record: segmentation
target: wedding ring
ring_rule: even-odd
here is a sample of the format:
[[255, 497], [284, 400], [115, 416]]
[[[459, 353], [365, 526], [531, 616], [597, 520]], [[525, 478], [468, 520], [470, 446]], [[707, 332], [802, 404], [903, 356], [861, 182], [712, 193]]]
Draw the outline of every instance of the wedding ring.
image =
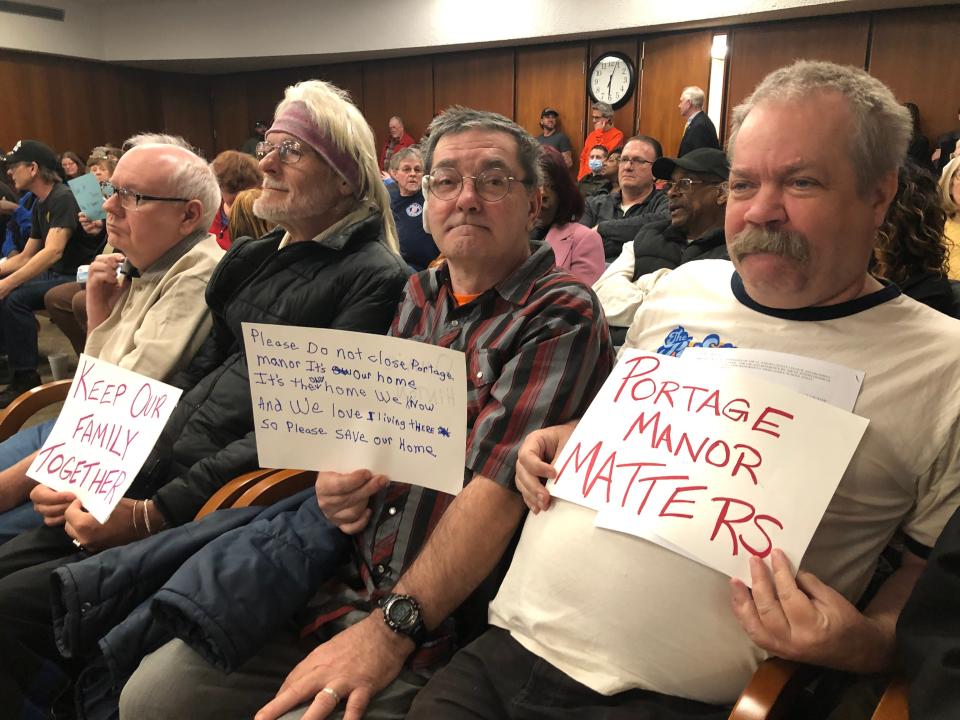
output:
[[334, 698], [335, 705], [339, 705], [341, 700], [340, 696], [333, 688], [329, 687], [324, 687], [321, 691], [322, 693], [326, 693], [332, 696], [333, 700]]

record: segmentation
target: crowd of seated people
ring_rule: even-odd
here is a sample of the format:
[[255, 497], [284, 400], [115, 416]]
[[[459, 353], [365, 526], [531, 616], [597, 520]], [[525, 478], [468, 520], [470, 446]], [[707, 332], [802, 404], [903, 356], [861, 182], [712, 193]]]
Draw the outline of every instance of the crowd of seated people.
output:
[[[35, 311], [46, 307], [75, 350], [171, 384], [184, 391], [153, 450], [108, 521], [100, 524], [74, 495], [37, 484], [26, 474], [56, 420], [25, 428], [0, 444], [0, 696], [16, 717], [225, 718], [578, 718], [723, 719], [760, 662], [773, 656], [858, 675], [897, 667], [897, 621], [919, 577], [924, 595], [907, 608], [935, 606], [946, 624], [954, 620], [936, 588], [955, 582], [956, 528], [925, 564], [960, 499], [960, 337], [955, 278], [960, 158], [948, 162], [939, 178], [907, 159], [909, 148], [922, 157], [914, 112], [865, 71], [824, 62], [798, 61], [767, 76], [732, 114], [727, 150], [703, 146], [665, 157], [658, 138], [614, 132], [611, 106], [593, 105], [594, 131], [576, 169], [561, 152], [499, 114], [455, 105], [437, 115], [418, 143], [395, 115], [384, 147], [344, 90], [314, 79], [290, 86], [245, 152], [226, 150], [207, 163], [182, 137], [145, 133], [81, 157], [26, 139], [3, 156], [11, 187], [0, 186], [7, 235], [0, 267], [1, 406], [39, 383]], [[865, 373], [853, 412], [871, 421], [797, 569], [778, 548], [752, 553], [750, 587], [658, 544], [594, 527], [592, 510], [552, 498], [544, 481], [557, 475], [552, 463], [614, 366], [617, 346], [679, 356], [711, 336], [727, 347], [767, 350], [830, 361]], [[247, 321], [404, 337], [464, 352], [467, 364], [467, 444], [458, 496], [391, 481], [389, 467], [317, 472], [313, 490], [268, 509], [194, 516], [230, 479], [260, 467], [242, 328]], [[905, 618], [899, 661], [920, 687], [946, 688], [960, 632], [925, 648], [923, 619], [914, 608]], [[105, 221], [84, 216], [64, 181], [89, 171], [101, 183]], [[866, 597], [880, 555], [894, 538], [903, 549], [899, 567]]]

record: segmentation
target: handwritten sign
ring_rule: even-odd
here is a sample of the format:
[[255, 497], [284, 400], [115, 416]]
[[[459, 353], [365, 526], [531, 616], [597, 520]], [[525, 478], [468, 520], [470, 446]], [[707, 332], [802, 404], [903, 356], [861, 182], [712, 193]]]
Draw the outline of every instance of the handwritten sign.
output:
[[55, 490], [72, 492], [99, 522], [105, 523], [146, 460], [181, 395], [181, 390], [136, 373], [82, 354], [64, 405], [50, 435], [27, 472], [28, 477]]
[[559, 475], [550, 487], [551, 495], [598, 511], [594, 525], [642, 537], [750, 584], [749, 556], [766, 557], [775, 546], [783, 550], [794, 565], [798, 565], [869, 421], [734, 368], [719, 368], [639, 351], [626, 351], [555, 462]]
[[259, 459], [261, 466], [348, 472], [365, 466], [394, 480], [457, 495], [463, 484], [466, 441], [466, 374], [464, 354], [460, 352], [409, 340], [348, 331], [243, 323], [243, 333], [250, 381]]
[[98, 180], [92, 173], [89, 173], [69, 180], [68, 184], [81, 210], [89, 220], [103, 220], [107, 217], [102, 207], [104, 200]]

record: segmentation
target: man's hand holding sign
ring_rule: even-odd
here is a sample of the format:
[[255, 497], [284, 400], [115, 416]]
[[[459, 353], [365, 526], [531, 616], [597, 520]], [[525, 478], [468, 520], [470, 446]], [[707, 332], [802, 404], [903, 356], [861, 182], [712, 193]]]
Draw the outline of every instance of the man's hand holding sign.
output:
[[125, 499], [124, 495], [150, 452], [182, 392], [163, 383], [82, 354], [79, 366], [56, 424], [47, 441], [30, 466], [28, 476], [41, 484], [30, 493], [36, 510], [42, 514], [47, 525], [65, 524], [65, 530], [77, 545], [96, 551], [123, 544], [158, 531], [165, 524], [162, 515], [149, 501]]
[[597, 510], [596, 526], [633, 534], [732, 576], [731, 608], [754, 643], [782, 657], [823, 664], [849, 655], [850, 642], [875, 653], [878, 668], [886, 661], [881, 618], [861, 614], [849, 601], [808, 572], [794, 571], [868, 423], [863, 419], [739, 371], [716, 368], [637, 351], [627, 351], [581, 422], [533, 432], [520, 450], [516, 484], [533, 514], [549, 508], [553, 496]]

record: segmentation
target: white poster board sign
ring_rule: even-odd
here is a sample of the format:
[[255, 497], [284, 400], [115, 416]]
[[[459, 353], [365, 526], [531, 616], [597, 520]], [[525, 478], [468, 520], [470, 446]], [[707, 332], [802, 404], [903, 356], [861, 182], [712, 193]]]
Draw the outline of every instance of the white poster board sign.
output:
[[146, 460], [180, 397], [182, 391], [164, 383], [82, 354], [64, 405], [47, 440], [28, 470], [28, 477], [55, 490], [73, 493], [100, 523], [105, 523]]
[[392, 480], [457, 494], [463, 487], [466, 440], [467, 387], [465, 357], [461, 352], [409, 340], [348, 331], [242, 323], [251, 390], [260, 466], [345, 472], [363, 468], [386, 475]]
[[595, 525], [642, 537], [750, 584], [749, 556], [765, 557], [778, 546], [797, 567], [869, 421], [734, 368], [722, 368], [639, 351], [626, 351], [554, 463], [559, 475], [548, 487], [553, 496], [596, 510]]

